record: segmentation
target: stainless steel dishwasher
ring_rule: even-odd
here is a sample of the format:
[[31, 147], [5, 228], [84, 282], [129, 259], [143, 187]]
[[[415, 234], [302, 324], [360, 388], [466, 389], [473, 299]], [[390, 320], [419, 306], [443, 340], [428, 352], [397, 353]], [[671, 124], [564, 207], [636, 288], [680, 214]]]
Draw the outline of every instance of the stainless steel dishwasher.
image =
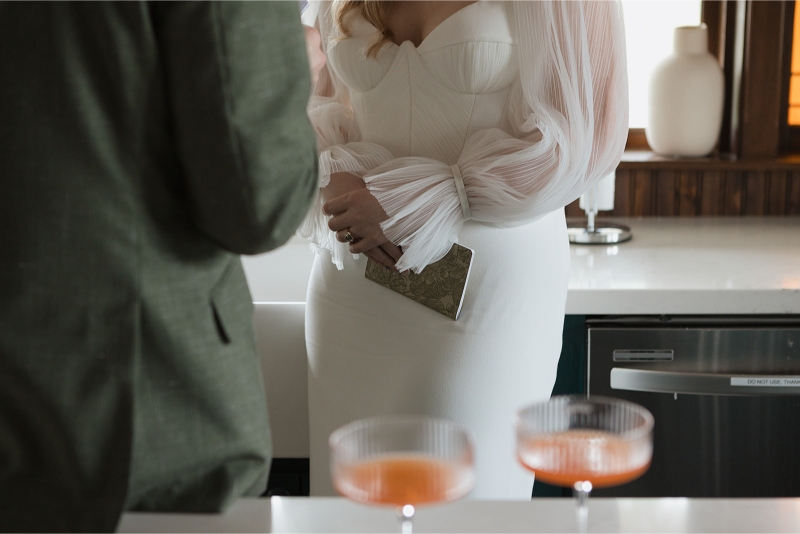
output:
[[616, 317], [588, 319], [588, 394], [609, 396], [631, 400], [648, 408], [655, 417], [653, 461], [649, 471], [638, 480], [620, 487], [595, 490], [598, 496], [771, 497], [800, 496], [800, 316], [772, 317]]

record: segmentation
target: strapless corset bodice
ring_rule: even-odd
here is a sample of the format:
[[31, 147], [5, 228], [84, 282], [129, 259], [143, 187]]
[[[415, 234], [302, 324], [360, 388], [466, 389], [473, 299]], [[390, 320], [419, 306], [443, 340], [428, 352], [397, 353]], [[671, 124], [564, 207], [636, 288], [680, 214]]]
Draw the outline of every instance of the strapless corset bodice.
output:
[[364, 140], [386, 147], [395, 157], [412, 156], [430, 157], [450, 164], [455, 164], [469, 136], [479, 130], [489, 128], [511, 129], [506, 116], [506, 103], [511, 86], [518, 78], [516, 47], [512, 39], [507, 8], [504, 2], [479, 1], [460, 10], [441, 23], [416, 47], [410, 42], [385, 44], [376, 58], [365, 58], [365, 50], [378, 31], [355, 10], [349, 12], [344, 20], [353, 36], [329, 43], [328, 56], [330, 67], [349, 90], [354, 117]]

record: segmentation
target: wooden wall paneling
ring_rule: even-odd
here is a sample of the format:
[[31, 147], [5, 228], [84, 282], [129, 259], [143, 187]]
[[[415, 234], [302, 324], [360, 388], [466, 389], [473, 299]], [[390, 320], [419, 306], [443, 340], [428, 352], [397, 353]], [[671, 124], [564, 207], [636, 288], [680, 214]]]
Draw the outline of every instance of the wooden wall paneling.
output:
[[699, 179], [700, 199], [700, 207], [699, 214], [703, 216], [719, 216], [724, 213], [723, 206], [723, 201], [725, 190], [724, 171], [703, 171]]
[[616, 171], [614, 209], [611, 215], [620, 216], [629, 216], [631, 213], [631, 186], [630, 171], [626, 170], [618, 169]]
[[[703, 0], [701, 4], [701, 22], [705, 23], [707, 27], [708, 43], [708, 52], [717, 59], [724, 72], [725, 63], [726, 39], [727, 5], [727, 0]], [[730, 134], [721, 132], [720, 141], [716, 150], [721, 150], [723, 136]], [[725, 91], [728, 92], [727, 85]], [[729, 128], [725, 131], [729, 132]]]
[[780, 171], [771, 171], [769, 177], [769, 182], [766, 212], [767, 215], [781, 216], [787, 214], [788, 179], [786, 172]]
[[580, 217], [584, 215], [584, 211], [579, 207], [579, 199], [576, 199], [575, 201], [566, 206], [565, 211], [565, 217]]
[[789, 192], [787, 200], [786, 215], [800, 215], [800, 171], [794, 171], [788, 175], [789, 181]]
[[677, 171], [669, 170], [661, 170], [654, 173], [655, 188], [654, 213], [657, 216], [672, 216], [677, 215], [676, 199], [677, 185]]
[[772, 158], [778, 155], [780, 139], [779, 132], [782, 86], [782, 78], [780, 68], [783, 63], [783, 38], [785, 7], [786, 2], [770, 1], [752, 1], [747, 3], [747, 29], [743, 73], [741, 129], [741, 141], [740, 154], [742, 158]]
[[742, 173], [744, 180], [745, 196], [744, 215], [757, 216], [761, 216], [765, 214], [765, 208], [768, 184], [768, 173], [761, 171], [751, 171]]
[[653, 179], [651, 170], [636, 170], [632, 172], [632, 190], [633, 196], [632, 211], [629, 215], [636, 216], [652, 216], [654, 212], [654, 197], [655, 189], [652, 184]]
[[701, 21], [707, 25], [708, 43], [708, 50], [710, 54], [717, 58], [722, 67], [724, 63], [725, 35], [726, 8], [726, 0], [704, 0], [701, 5]]
[[724, 194], [722, 215], [729, 216], [741, 216], [743, 212], [745, 189], [744, 188], [743, 172], [727, 171], [724, 174]]
[[630, 127], [626, 144], [626, 150], [650, 150], [649, 144], [647, 141], [644, 128], [631, 128]]
[[[612, 212], [600, 212], [599, 217], [616, 216], [620, 217], [633, 216], [762, 216], [800, 215], [800, 172], [786, 169], [740, 171], [711, 169], [698, 170], [692, 169], [616, 169], [615, 206]], [[579, 200], [566, 207], [566, 215], [570, 217], [584, 217], [585, 213], [579, 207]]]
[[688, 170], [682, 170], [679, 175], [677, 197], [678, 195], [678, 206], [676, 211], [676, 215], [685, 216], [695, 216], [700, 214], [700, 209], [698, 209], [698, 185], [697, 172]]

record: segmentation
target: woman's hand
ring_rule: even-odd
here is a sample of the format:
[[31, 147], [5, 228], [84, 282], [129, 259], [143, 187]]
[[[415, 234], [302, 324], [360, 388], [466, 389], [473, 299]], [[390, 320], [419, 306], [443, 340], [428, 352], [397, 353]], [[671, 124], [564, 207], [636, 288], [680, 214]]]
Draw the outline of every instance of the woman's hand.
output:
[[359, 189], [366, 187], [362, 178], [350, 173], [344, 172], [340, 172], [331, 174], [329, 184], [321, 190], [322, 195], [326, 202], [350, 192]]
[[349, 251], [354, 254], [362, 253], [371, 259], [395, 271], [395, 263], [402, 255], [400, 248], [388, 241], [380, 228], [380, 222], [389, 218], [375, 197], [370, 194], [361, 178], [348, 173], [332, 174], [330, 184], [321, 190], [326, 202], [322, 208], [326, 214], [333, 215], [328, 224], [329, 228], [336, 233], [338, 242], [346, 242], [345, 235], [349, 232], [357, 240], [349, 244]]

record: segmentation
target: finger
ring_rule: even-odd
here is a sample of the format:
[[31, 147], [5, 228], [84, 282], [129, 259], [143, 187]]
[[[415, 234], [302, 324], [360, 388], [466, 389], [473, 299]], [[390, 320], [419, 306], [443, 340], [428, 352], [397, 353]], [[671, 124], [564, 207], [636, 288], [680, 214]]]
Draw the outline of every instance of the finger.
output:
[[398, 271], [397, 270], [394, 265], [394, 260], [384, 251], [379, 247], [375, 247], [363, 253], [378, 263], [394, 271]]
[[397, 246], [392, 243], [388, 241], [379, 246], [384, 251], [396, 261], [399, 260], [402, 255], [402, 250]]
[[362, 253], [368, 250], [379, 247], [382, 241], [373, 236], [366, 236], [357, 241], [350, 244], [349, 249], [351, 253], [356, 254]]
[[372, 251], [367, 251], [363, 253], [366, 257], [373, 261], [382, 267], [386, 267], [386, 266], [376, 259], [372, 253]]
[[333, 217], [328, 221], [328, 226], [331, 231], [338, 232], [341, 230], [345, 230], [349, 228], [354, 225], [354, 217], [347, 212], [344, 213]]
[[337, 232], [336, 233], [336, 238], [339, 242], [344, 243], [349, 241], [346, 238], [347, 233], [349, 232], [353, 239], [353, 242], [356, 242], [360, 239], [354, 235], [350, 229], [345, 229]]
[[342, 213], [346, 211], [349, 204], [348, 199], [348, 195], [346, 192], [345, 194], [327, 201], [324, 203], [323, 208], [324, 213], [331, 215], [337, 215]]

